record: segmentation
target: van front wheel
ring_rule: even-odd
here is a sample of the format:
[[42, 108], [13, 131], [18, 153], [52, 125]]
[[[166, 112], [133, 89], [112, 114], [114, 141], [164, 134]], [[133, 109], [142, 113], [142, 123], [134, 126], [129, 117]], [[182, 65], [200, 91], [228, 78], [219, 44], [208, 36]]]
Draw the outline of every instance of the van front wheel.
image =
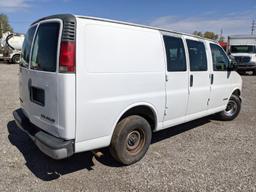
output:
[[113, 134], [110, 147], [110, 151], [114, 159], [125, 165], [129, 165], [134, 163], [138, 161], [143, 158], [148, 149], [151, 142], [152, 134], [151, 128], [148, 122], [143, 117], [135, 115], [133, 115], [125, 118], [120, 121], [117, 125]]
[[232, 95], [230, 98], [228, 103], [226, 109], [218, 114], [220, 119], [225, 121], [229, 121], [235, 119], [238, 115], [241, 109], [241, 101], [239, 97], [235, 95]]

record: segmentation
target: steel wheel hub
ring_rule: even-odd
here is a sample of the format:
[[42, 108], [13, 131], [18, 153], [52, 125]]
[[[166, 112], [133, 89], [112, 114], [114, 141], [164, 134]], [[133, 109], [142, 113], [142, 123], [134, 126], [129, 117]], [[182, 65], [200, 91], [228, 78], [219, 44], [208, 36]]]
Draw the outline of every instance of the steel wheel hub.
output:
[[134, 155], [135, 154], [139, 153], [143, 147], [145, 143], [145, 139], [144, 132], [142, 129], [138, 129], [131, 131], [128, 135], [126, 139], [126, 143], [127, 143], [126, 147], [128, 152]]
[[228, 116], [233, 116], [237, 111], [238, 107], [236, 102], [232, 100], [230, 100], [225, 110], [225, 114]]

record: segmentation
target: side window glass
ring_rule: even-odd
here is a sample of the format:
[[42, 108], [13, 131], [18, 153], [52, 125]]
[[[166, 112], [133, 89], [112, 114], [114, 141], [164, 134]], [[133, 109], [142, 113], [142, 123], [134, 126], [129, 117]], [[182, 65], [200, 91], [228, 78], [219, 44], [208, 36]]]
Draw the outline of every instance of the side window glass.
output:
[[211, 52], [212, 54], [213, 68], [214, 71], [226, 71], [228, 67], [229, 63], [229, 60], [226, 55], [222, 48], [217, 45], [213, 44], [210, 44]]
[[19, 64], [23, 67], [24, 67], [28, 68], [30, 56], [31, 46], [33, 39], [36, 29], [37, 26], [33, 26], [35, 27], [30, 28], [26, 34], [24, 42], [22, 48], [21, 59], [21, 63]]
[[189, 52], [190, 66], [190, 70], [193, 71], [207, 71], [207, 61], [205, 47], [203, 42], [200, 42], [192, 40], [187, 40], [186, 39]]
[[172, 37], [168, 36], [164, 36], [164, 40], [166, 52], [167, 60], [167, 70], [171, 72], [180, 71], [186, 71], [186, 63], [184, 47], [183, 42], [181, 38]]

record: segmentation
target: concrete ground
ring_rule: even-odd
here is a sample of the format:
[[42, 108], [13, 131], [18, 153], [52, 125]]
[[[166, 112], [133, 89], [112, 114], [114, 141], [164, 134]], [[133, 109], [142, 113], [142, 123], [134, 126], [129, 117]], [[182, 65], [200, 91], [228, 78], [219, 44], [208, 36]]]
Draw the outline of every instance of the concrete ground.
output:
[[18, 65], [0, 64], [1, 71], [0, 76], [0, 191], [46, 191], [125, 191], [256, 191], [256, 76], [243, 76], [244, 84], [242, 110], [238, 118], [230, 122], [221, 122], [209, 117], [171, 128], [154, 134], [152, 144], [144, 159], [134, 165], [123, 167], [113, 161], [106, 149], [101, 150], [103, 156], [96, 156], [91, 152], [82, 153], [65, 160], [55, 161], [42, 154], [28, 137], [18, 129], [13, 120], [12, 111], [19, 107], [18, 92]]

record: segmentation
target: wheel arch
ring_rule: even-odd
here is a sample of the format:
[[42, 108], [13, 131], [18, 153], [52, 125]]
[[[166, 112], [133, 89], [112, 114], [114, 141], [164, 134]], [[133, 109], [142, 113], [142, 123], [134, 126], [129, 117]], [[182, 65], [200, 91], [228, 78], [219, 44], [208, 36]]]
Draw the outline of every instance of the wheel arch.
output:
[[241, 95], [241, 90], [239, 88], [235, 88], [237, 89], [234, 89], [231, 95], [235, 95], [240, 97]]
[[227, 101], [228, 102], [232, 95], [234, 95], [238, 96], [241, 102], [242, 102], [241, 93], [241, 88], [237, 87], [235, 88], [234, 88], [229, 96], [229, 97]]
[[230, 95], [228, 99], [230, 99], [231, 96], [234, 95], [238, 96], [241, 101], [242, 101], [241, 96], [241, 89], [237, 87], [235, 88], [234, 88]]
[[115, 129], [117, 124], [124, 118], [131, 115], [137, 115], [141, 116], [146, 119], [149, 123], [151, 127], [152, 131], [154, 131], [157, 127], [158, 126], [157, 121], [158, 123], [157, 116], [157, 111], [155, 107], [151, 104], [147, 103], [136, 103], [129, 106], [122, 111], [118, 117], [112, 129], [112, 134], [110, 135], [113, 135]]

